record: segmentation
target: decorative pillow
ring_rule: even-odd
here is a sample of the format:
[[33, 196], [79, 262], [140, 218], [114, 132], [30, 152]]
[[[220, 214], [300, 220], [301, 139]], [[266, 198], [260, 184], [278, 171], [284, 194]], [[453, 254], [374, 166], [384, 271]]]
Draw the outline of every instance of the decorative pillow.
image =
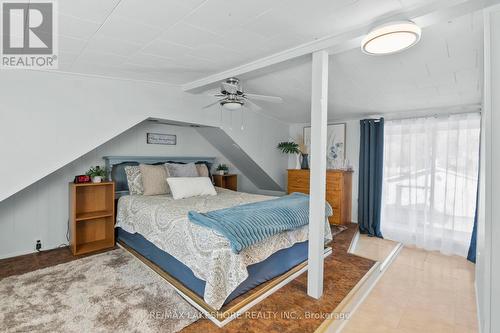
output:
[[128, 186], [129, 188], [129, 193], [132, 195], [142, 195], [144, 191], [141, 172], [139, 166], [126, 166], [124, 169], [126, 174]]
[[180, 199], [198, 196], [209, 195], [218, 195], [209, 177], [171, 177], [167, 179], [172, 195], [175, 200]]
[[164, 165], [152, 165], [140, 164], [139, 166], [142, 177], [143, 187], [144, 191], [143, 194], [148, 196], [151, 195], [157, 195], [166, 194], [170, 192], [166, 179], [170, 176], [167, 169]]
[[198, 174], [199, 177], [209, 177], [209, 171], [206, 164], [200, 163], [202, 164], [195, 164]]
[[171, 178], [172, 177], [197, 177], [199, 176], [195, 163], [182, 164], [172, 163], [165, 163], [165, 165], [169, 172]]

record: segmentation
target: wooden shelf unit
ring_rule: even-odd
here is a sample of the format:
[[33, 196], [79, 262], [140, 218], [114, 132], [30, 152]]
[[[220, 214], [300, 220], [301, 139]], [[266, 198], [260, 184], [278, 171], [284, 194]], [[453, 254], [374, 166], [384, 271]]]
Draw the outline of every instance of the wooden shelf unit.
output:
[[115, 210], [115, 186], [114, 182], [104, 182], [102, 183], [69, 184], [70, 200], [70, 212], [71, 246], [72, 254], [77, 255], [92, 252], [115, 246], [114, 232]]
[[237, 174], [228, 174], [222, 175], [214, 174], [213, 177], [215, 185], [215, 186], [235, 191], [237, 191]]

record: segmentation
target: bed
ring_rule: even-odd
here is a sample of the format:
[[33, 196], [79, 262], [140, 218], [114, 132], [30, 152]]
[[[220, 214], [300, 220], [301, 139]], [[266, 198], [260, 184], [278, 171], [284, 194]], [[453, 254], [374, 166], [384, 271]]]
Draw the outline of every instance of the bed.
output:
[[[178, 158], [170, 157], [160, 158], [159, 157], [105, 157], [106, 162], [116, 183], [118, 199], [116, 224], [117, 240], [125, 248], [163, 272], [181, 287], [181, 292], [196, 299], [196, 304], [203, 303], [205, 312], [217, 312], [225, 305], [263, 283], [294, 271], [298, 266], [304, 267], [308, 251], [307, 236], [308, 230], [307, 225], [298, 229], [280, 233], [247, 248], [238, 254], [232, 252], [228, 239], [212, 230], [190, 222], [187, 215], [190, 210], [205, 212], [247, 203], [269, 200], [274, 197], [237, 192], [216, 187], [217, 196], [205, 196], [174, 200], [171, 195], [145, 196], [128, 194], [126, 180], [123, 174], [123, 166], [141, 163], [156, 164], [172, 161], [179, 163], [197, 162], [211, 165], [215, 159], [206, 157]], [[332, 239], [330, 228], [325, 218], [325, 243]]]

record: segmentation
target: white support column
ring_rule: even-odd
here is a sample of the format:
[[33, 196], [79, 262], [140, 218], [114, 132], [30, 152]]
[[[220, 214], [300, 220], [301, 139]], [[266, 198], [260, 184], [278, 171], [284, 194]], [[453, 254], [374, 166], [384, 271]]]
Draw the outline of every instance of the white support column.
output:
[[326, 150], [327, 128], [328, 66], [328, 54], [325, 50], [314, 52], [312, 58], [312, 84], [311, 107], [311, 143], [310, 152], [311, 156], [310, 177], [309, 231], [308, 276], [308, 295], [317, 299], [321, 297], [323, 292], [323, 268], [324, 260], [323, 256], [324, 240], [326, 173]]

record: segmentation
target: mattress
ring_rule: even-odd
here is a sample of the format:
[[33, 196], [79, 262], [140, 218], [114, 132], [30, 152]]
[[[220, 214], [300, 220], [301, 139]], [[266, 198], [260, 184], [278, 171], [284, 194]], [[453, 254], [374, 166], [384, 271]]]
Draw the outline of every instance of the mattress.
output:
[[[308, 254], [308, 242], [295, 243], [292, 247], [280, 250], [261, 262], [248, 266], [248, 278], [239, 285], [227, 298], [223, 304], [228, 303], [237, 297], [251, 290], [261, 284], [283, 274], [297, 265], [307, 260]], [[196, 277], [192, 271], [186, 266], [169, 254], [161, 250], [139, 234], [131, 234], [117, 227], [117, 239], [125, 244], [155, 264], [184, 285], [200, 297], [204, 297], [206, 282]]]
[[[190, 222], [187, 216], [188, 211], [206, 212], [242, 204], [272, 199], [273, 197], [238, 192], [217, 188], [217, 196], [205, 196], [174, 200], [170, 195], [158, 196], [150, 196], [132, 195], [124, 196], [119, 199], [117, 210], [117, 227], [130, 234], [138, 234], [159, 249], [165, 252], [190, 269], [196, 278], [205, 282], [203, 297], [206, 303], [215, 309], [220, 309], [226, 300], [249, 276], [248, 267], [261, 262], [280, 250], [290, 248], [295, 244], [307, 241], [308, 229], [307, 225], [298, 229], [277, 234], [247, 248], [236, 255], [232, 250], [229, 242], [225, 237], [211, 229], [200, 226]], [[331, 232], [327, 221], [325, 218], [325, 243], [332, 239]]]

